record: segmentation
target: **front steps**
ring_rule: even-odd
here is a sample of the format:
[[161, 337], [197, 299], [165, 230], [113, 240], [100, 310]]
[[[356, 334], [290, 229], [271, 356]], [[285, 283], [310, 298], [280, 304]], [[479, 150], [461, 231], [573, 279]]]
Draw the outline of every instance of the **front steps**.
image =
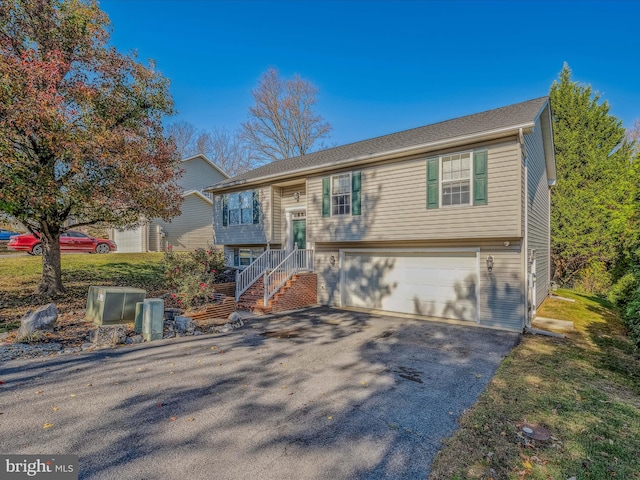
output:
[[246, 291], [242, 294], [237, 304], [237, 308], [261, 315], [297, 309], [303, 307], [317, 304], [317, 275], [314, 273], [299, 273], [293, 275], [268, 302], [266, 306], [264, 304], [264, 287], [263, 278], [261, 277]]

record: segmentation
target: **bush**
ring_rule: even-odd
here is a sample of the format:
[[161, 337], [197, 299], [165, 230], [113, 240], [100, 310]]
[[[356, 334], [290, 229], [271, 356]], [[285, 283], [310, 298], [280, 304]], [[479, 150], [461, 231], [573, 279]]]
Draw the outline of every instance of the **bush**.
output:
[[604, 262], [596, 260], [592, 260], [584, 269], [579, 272], [575, 286], [577, 289], [587, 293], [599, 295], [606, 295], [606, 292], [611, 288], [611, 278], [606, 265]]
[[640, 282], [638, 276], [634, 273], [630, 272], [621, 277], [612, 288], [609, 294], [608, 298], [618, 309], [629, 332], [629, 335], [637, 348], [640, 348]]
[[174, 252], [170, 248], [164, 253], [163, 262], [167, 287], [174, 290], [173, 296], [177, 299], [177, 303], [181, 306], [188, 307], [197, 306], [212, 300], [215, 289], [214, 284], [224, 277], [224, 256], [222, 251], [211, 249], [207, 250], [200, 248], [192, 252]]
[[622, 311], [625, 309], [633, 294], [634, 290], [638, 288], [638, 282], [635, 275], [632, 273], [627, 273], [616, 282], [611, 289], [608, 296], [608, 300]]
[[631, 300], [628, 303], [626, 308], [623, 313], [623, 318], [628, 329], [630, 338], [635, 344], [636, 348], [640, 348], [640, 291], [636, 289]]

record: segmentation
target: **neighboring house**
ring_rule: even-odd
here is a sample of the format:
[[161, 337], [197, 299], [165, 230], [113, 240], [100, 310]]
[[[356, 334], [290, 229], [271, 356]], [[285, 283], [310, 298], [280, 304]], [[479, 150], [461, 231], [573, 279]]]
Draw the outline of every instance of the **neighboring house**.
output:
[[133, 252], [164, 251], [170, 244], [175, 251], [189, 251], [198, 248], [205, 248], [212, 243], [212, 222], [211, 211], [212, 203], [211, 194], [204, 192], [204, 188], [214, 183], [230, 178], [204, 155], [199, 154], [181, 160], [183, 174], [178, 183], [183, 191], [182, 196], [181, 214], [166, 222], [160, 219], [153, 219], [138, 228], [129, 230], [113, 230], [112, 237], [118, 246], [118, 252]]
[[[215, 243], [224, 246], [227, 263], [244, 268], [260, 256], [266, 247], [288, 251], [295, 247], [309, 250], [313, 258], [306, 266], [316, 274], [318, 303], [456, 320], [496, 328], [521, 331], [530, 321], [541, 302], [548, 296], [550, 279], [550, 187], [557, 182], [549, 99], [542, 98], [272, 163], [218, 183], [206, 190], [214, 194], [213, 209]], [[274, 266], [259, 267], [258, 262], [247, 268], [254, 280]]]

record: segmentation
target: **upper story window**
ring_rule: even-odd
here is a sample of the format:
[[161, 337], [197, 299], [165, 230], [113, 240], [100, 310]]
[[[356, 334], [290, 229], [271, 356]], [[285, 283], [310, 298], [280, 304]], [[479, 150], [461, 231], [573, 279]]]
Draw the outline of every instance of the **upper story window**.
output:
[[255, 224], [259, 223], [260, 212], [257, 191], [251, 190], [242, 192], [227, 194], [222, 196], [223, 208], [223, 226], [232, 225], [240, 225]]
[[442, 185], [442, 206], [453, 205], [461, 205], [470, 203], [471, 180], [471, 152], [461, 154], [449, 155], [441, 157], [442, 175], [441, 183]]
[[331, 212], [332, 216], [339, 215], [347, 215], [351, 213], [351, 174], [347, 173], [347, 174], [336, 175], [331, 177]]
[[252, 224], [253, 222], [253, 198], [251, 190], [239, 193], [229, 194], [228, 204], [229, 212], [229, 225]]
[[478, 150], [478, 151], [449, 154], [427, 159], [427, 209], [451, 206], [462, 205], [487, 205], [487, 194], [488, 181], [487, 162], [487, 150]]
[[322, 208], [322, 216], [327, 217], [334, 216], [361, 215], [361, 172], [357, 171], [353, 172], [334, 175], [322, 179], [322, 191], [323, 195]]

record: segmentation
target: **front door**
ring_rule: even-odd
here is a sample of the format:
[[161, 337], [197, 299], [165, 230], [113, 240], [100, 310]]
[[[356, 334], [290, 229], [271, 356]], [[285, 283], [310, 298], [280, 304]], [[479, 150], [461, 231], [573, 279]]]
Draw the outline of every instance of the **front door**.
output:
[[293, 240], [293, 244], [299, 249], [306, 249], [306, 219], [294, 219], [292, 222]]

